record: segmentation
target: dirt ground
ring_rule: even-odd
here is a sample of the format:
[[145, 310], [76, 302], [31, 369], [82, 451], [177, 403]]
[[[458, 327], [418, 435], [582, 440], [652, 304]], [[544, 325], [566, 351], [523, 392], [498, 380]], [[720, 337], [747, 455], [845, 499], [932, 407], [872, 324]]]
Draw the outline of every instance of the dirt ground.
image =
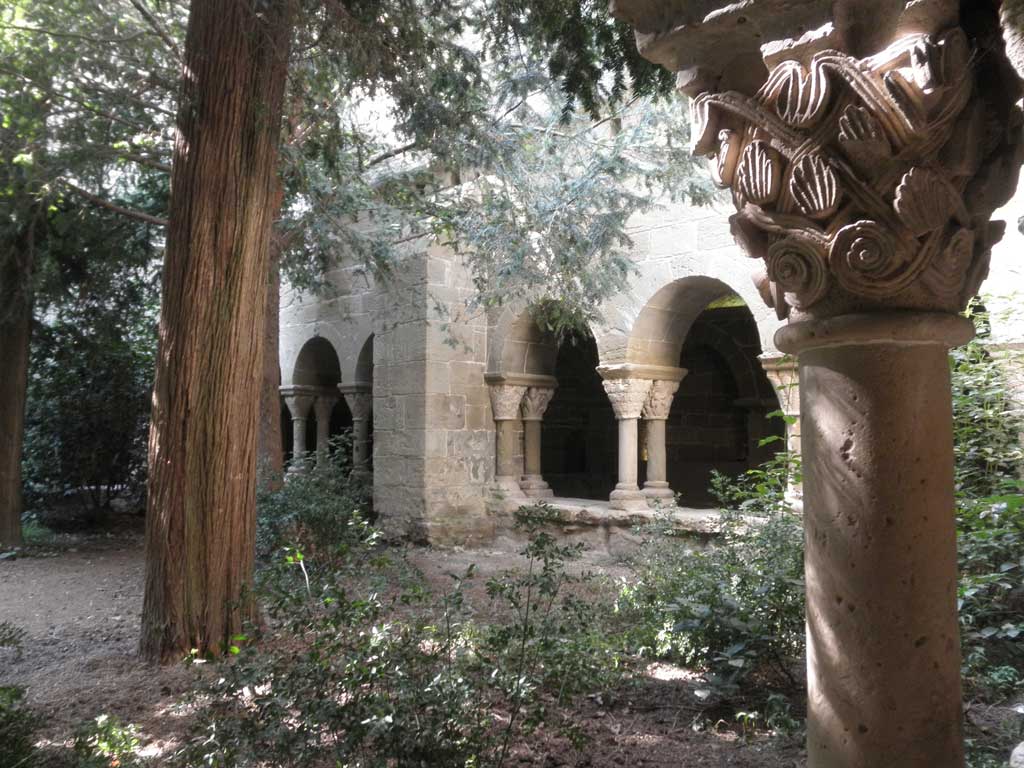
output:
[[[187, 730], [189, 719], [183, 700], [194, 674], [183, 666], [155, 667], [141, 662], [135, 654], [143, 585], [143, 549], [140, 535], [71, 538], [60, 550], [0, 561], [0, 618], [23, 628], [28, 633], [20, 651], [0, 649], [0, 685], [25, 685], [28, 702], [46, 717], [41, 743], [47, 756], [39, 767], [69, 765], [69, 748], [75, 728], [104, 713], [137, 725], [143, 743], [140, 753], [160, 765], [160, 756], [172, 750]], [[796, 745], [761, 735], [740, 738], [733, 723], [708, 724], [693, 694], [694, 677], [685, 671], [660, 664], [625, 688], [610, 705], [590, 698], [576, 710], [588, 743], [579, 754], [561, 738], [541, 732], [515, 748], [510, 765], [609, 768], [623, 766], [786, 768], [802, 765], [802, 753]], [[517, 566], [519, 558], [509, 550], [447, 551], [411, 549], [406, 556], [434, 587], [451, 583], [447, 573], [461, 571], [476, 562], [479, 575], [468, 599], [482, 600], [486, 577]], [[614, 579], [625, 570], [593, 555], [584, 565], [601, 569]]]

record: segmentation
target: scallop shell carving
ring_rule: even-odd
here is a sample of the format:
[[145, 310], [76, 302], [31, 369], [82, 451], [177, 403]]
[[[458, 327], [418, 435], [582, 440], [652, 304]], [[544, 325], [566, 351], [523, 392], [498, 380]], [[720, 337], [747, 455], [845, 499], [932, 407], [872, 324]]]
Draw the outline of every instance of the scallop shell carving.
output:
[[[768, 278], [773, 285], [773, 295], [782, 294], [785, 304], [800, 310], [811, 307], [826, 295], [829, 285], [829, 273], [824, 251], [816, 242], [808, 238], [793, 235], [776, 242], [768, 249], [765, 259]], [[781, 308], [776, 301], [777, 313]], [[780, 313], [780, 319], [786, 317]]]
[[719, 149], [717, 155], [710, 163], [712, 179], [716, 186], [723, 188], [731, 187], [734, 180], [742, 142], [739, 135], [731, 130], [725, 129], [719, 132]]
[[925, 168], [915, 167], [905, 174], [895, 192], [894, 208], [903, 223], [915, 237], [920, 237], [946, 224], [957, 206], [956, 194], [944, 177], [933, 171]]
[[861, 173], [871, 174], [892, 155], [892, 148], [881, 126], [865, 107], [850, 104], [844, 110], [839, 119], [839, 144], [843, 151]]
[[831, 98], [831, 85], [828, 78], [821, 69], [814, 66], [808, 71], [796, 62], [786, 62], [779, 66], [784, 68], [780, 84], [776, 93], [776, 111], [783, 120], [794, 127], [809, 128], [818, 122]]
[[737, 189], [743, 201], [761, 205], [773, 203], [778, 197], [781, 183], [781, 160], [778, 154], [768, 146], [766, 142], [755, 140], [748, 144], [743, 153], [737, 173], [738, 182]]
[[809, 217], [815, 219], [823, 219], [833, 215], [838, 208], [841, 197], [838, 181], [834, 172], [824, 159], [819, 154], [809, 154], [800, 159], [794, 167], [790, 181], [790, 192], [800, 210]]

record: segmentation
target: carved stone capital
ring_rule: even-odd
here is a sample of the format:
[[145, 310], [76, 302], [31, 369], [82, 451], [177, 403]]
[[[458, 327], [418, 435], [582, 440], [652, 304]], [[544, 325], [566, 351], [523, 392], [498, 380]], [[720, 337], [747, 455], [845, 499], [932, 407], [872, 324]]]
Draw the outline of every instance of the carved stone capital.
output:
[[643, 408], [642, 415], [645, 420], [664, 420], [668, 418], [674, 396], [680, 385], [680, 381], [671, 381], [662, 380], [653, 382]]
[[372, 411], [372, 396], [371, 392], [353, 391], [343, 392], [344, 397], [352, 415], [353, 421], [364, 421], [369, 419]]
[[500, 384], [490, 384], [489, 392], [492, 408], [493, 417], [495, 421], [512, 420], [520, 418], [520, 406], [528, 387], [520, 385]]
[[648, 379], [615, 378], [617, 379], [604, 380], [602, 384], [611, 402], [616, 418], [620, 420], [627, 419], [638, 419], [641, 415], [649, 393], [654, 382]]
[[317, 392], [313, 406], [316, 416], [318, 422], [330, 421], [330, 415], [339, 398], [337, 394], [327, 391]]
[[[760, 32], [808, 29], [793, 18], [792, 2], [773, 19], [770, 2], [733, 3], [728, 14], [744, 14], [743, 30], [733, 33], [719, 16], [663, 24], [665, 37], [650, 37], [650, 58], [687, 69], [681, 80], [692, 95], [694, 153], [708, 158], [715, 183], [730, 189], [737, 212], [731, 219], [733, 234], [750, 256], [763, 260], [763, 270], [754, 280], [765, 300], [781, 318], [800, 320], [893, 309], [958, 312], [976, 292], [987, 273], [991, 248], [1001, 238], [1006, 225], [989, 218], [1014, 192], [1021, 161], [1019, 83], [1001, 69], [998, 35], [959, 27], [959, 4], [946, 0], [888, 3], [870, 31], [849, 21], [855, 4], [803, 3], [822, 26], [792, 39], [763, 38]], [[766, 74], [752, 81], [730, 76], [723, 56], [730, 56], [724, 35], [756, 32], [764, 67], [732, 67]], [[705, 64], [722, 75], [696, 77], [697, 52], [704, 51]], [[618, 0], [623, 9], [646, 7], [639, 1]]]
[[521, 414], [524, 421], [541, 421], [551, 400], [555, 393], [555, 387], [538, 387], [532, 386], [527, 389], [521, 404]]
[[310, 411], [316, 400], [317, 388], [308, 386], [297, 385], [281, 387], [279, 391], [293, 420], [299, 419], [303, 420], [307, 419]]

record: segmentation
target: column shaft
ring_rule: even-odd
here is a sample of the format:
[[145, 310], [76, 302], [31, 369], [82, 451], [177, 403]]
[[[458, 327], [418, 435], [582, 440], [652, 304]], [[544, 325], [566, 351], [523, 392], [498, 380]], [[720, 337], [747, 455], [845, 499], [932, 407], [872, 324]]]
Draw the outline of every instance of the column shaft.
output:
[[643, 492], [649, 497], [656, 498], [672, 498], [673, 494], [667, 481], [666, 421], [662, 419], [652, 419], [646, 420], [647, 440], [647, 474]]
[[947, 347], [941, 343], [866, 342], [856, 345], [811, 348], [800, 351], [804, 462], [805, 572], [807, 593], [808, 763], [811, 768], [875, 768], [888, 764], [902, 768], [963, 768], [960, 632], [957, 619], [957, 566], [953, 480], [952, 419]]
[[618, 420], [618, 481], [615, 490], [630, 491], [639, 491], [637, 482], [638, 476], [637, 468], [638, 456], [638, 418], [623, 418]]
[[541, 476], [541, 440], [542, 422], [535, 420], [524, 421], [524, 476]]
[[367, 418], [353, 418], [353, 468], [360, 471], [364, 471], [368, 469], [369, 457], [369, 422]]
[[293, 443], [292, 460], [293, 464], [300, 462], [304, 459], [306, 452], [306, 436], [308, 416], [293, 416]]
[[496, 421], [497, 443], [496, 469], [498, 478], [511, 478], [517, 480], [523, 474], [522, 459], [519, 443], [519, 438], [521, 421], [517, 419], [505, 419]]
[[555, 392], [555, 387], [544, 387], [530, 386], [524, 395], [521, 406], [524, 435], [524, 472], [520, 485], [525, 494], [532, 498], [553, 498], [553, 492], [542, 477], [541, 462], [542, 418]]

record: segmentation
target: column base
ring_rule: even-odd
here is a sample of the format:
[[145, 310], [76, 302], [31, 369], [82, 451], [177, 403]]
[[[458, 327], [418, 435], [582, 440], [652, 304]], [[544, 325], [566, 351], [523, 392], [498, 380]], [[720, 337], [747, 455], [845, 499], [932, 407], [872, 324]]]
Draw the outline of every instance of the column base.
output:
[[520, 488], [527, 497], [532, 498], [553, 498], [554, 494], [550, 487], [543, 479], [540, 475], [524, 475], [519, 482]]
[[495, 480], [494, 484], [491, 488], [491, 493], [501, 499], [524, 500], [528, 498], [521, 487], [518, 480], [514, 477], [504, 476], [497, 476]]
[[623, 488], [617, 487], [611, 493], [609, 497], [609, 507], [613, 509], [629, 511], [634, 510], [645, 510], [649, 508], [647, 499], [637, 486], [633, 486], [630, 488]]
[[641, 492], [648, 501], [652, 503], [663, 503], [674, 500], [675, 494], [671, 489], [666, 481], [646, 481]]

